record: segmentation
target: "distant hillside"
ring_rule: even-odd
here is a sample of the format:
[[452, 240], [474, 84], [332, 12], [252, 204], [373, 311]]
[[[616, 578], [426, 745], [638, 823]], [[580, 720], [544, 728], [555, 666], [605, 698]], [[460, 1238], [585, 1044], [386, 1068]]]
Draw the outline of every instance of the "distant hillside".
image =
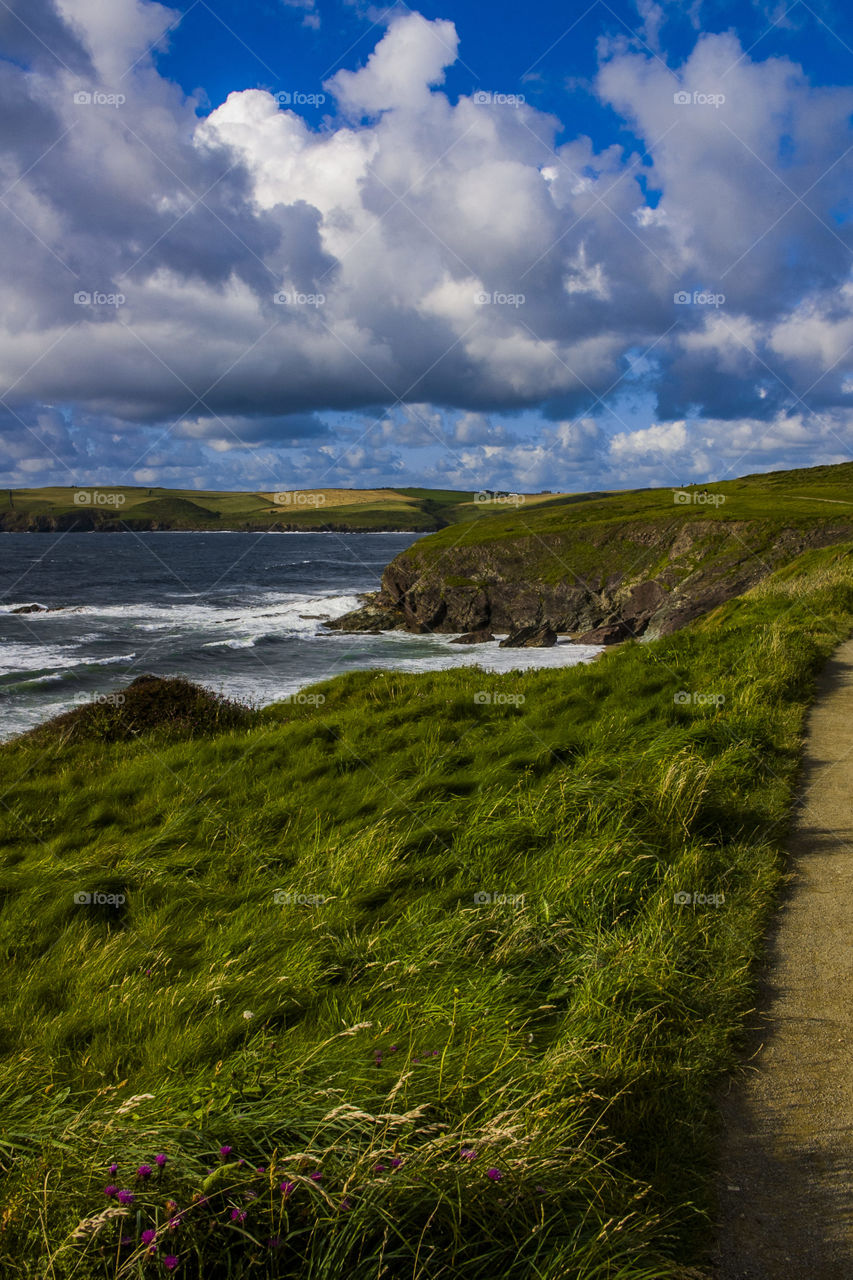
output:
[[[485, 504], [472, 492], [410, 488], [396, 489], [326, 489], [256, 492], [204, 491], [106, 485], [99, 487], [55, 487], [0, 491], [0, 532], [168, 530], [296, 531], [300, 530], [369, 531], [436, 531], [461, 519], [476, 519]], [[550, 499], [550, 495], [520, 495], [528, 506]]]

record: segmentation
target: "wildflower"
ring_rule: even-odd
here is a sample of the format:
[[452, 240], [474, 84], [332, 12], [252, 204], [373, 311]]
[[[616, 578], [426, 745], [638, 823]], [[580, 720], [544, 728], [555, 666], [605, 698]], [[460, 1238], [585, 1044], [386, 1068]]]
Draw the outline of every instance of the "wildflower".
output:
[[174, 1255], [165, 1255], [162, 1260], [164, 1267], [170, 1272], [175, 1270], [178, 1265], [178, 1258]]
[[219, 1150], [220, 1158], [226, 1159], [231, 1153], [233, 1148], [228, 1145], [222, 1145]]
[[381, 1050], [374, 1050], [374, 1061], [376, 1066], [381, 1066], [383, 1061], [383, 1056]]
[[287, 1199], [295, 1188], [296, 1184], [294, 1182], [284, 1181], [280, 1185], [280, 1189], [285, 1199]]
[[438, 1050], [433, 1050], [432, 1052], [432, 1056], [440, 1056], [440, 1051]]
[[121, 1247], [128, 1247], [132, 1245], [134, 1241], [132, 1236], [122, 1236], [120, 1242]]
[[420, 1059], [418, 1057], [414, 1057], [413, 1056], [412, 1061], [415, 1065], [420, 1063]]
[[145, 1246], [152, 1244], [156, 1239], [156, 1230], [152, 1229], [147, 1229], [141, 1233], [141, 1241]]
[[175, 1215], [168, 1220], [168, 1228], [173, 1231], [178, 1229], [183, 1223], [183, 1215]]
[[141, 1179], [147, 1179], [152, 1174], [152, 1169], [150, 1165], [146, 1164], [141, 1164], [137, 1170], [137, 1177]]
[[104, 1187], [104, 1195], [110, 1198], [115, 1197], [118, 1191], [118, 1187], [113, 1184], [109, 1184]]
[[248, 1010], [244, 1010], [242, 1016], [244, 1020], [250, 1020], [255, 1016], [253, 1012]]
[[399, 1168], [403, 1163], [401, 1157], [393, 1157], [390, 1162], [392, 1168], [395, 1169]]
[[467, 1149], [463, 1148], [460, 1153], [462, 1159], [472, 1160], [476, 1158], [477, 1152], [472, 1149]]
[[389, 1051], [393, 1053], [398, 1051], [398, 1047], [395, 1045], [391, 1045]]
[[231, 1212], [231, 1220], [240, 1223], [244, 1222], [247, 1216], [246, 1211], [234, 1207]]
[[263, 1166], [258, 1166], [255, 1172], [259, 1175], [263, 1175], [265, 1172], [265, 1167]]
[[380, 1163], [374, 1166], [374, 1172], [379, 1173], [384, 1173], [386, 1170], [386, 1166]]
[[351, 1208], [351, 1203], [349, 1199], [345, 1197], [345, 1198], [341, 1200], [339, 1207], [341, 1210], [346, 1211]]
[[117, 1198], [120, 1204], [127, 1206], [131, 1205], [134, 1201], [135, 1197], [131, 1191], [125, 1189], [122, 1189], [117, 1192]]
[[487, 1176], [493, 1181], [500, 1181], [504, 1175], [496, 1168], [491, 1168], [487, 1170]]
[[166, 1199], [165, 1206], [166, 1212], [171, 1216], [179, 1209], [176, 1201], [172, 1199]]
[[279, 1236], [275, 1235], [268, 1238], [267, 1243], [267, 1249], [276, 1249], [281, 1247], [281, 1240]]
[[159, 1169], [163, 1169], [167, 1162], [167, 1157], [165, 1153], [158, 1153], [155, 1157], [155, 1162]]
[[112, 1174], [116, 1174], [118, 1171], [118, 1164], [114, 1162], [109, 1165], [108, 1173]]
[[318, 1182], [322, 1180], [322, 1173], [319, 1169], [309, 1174], [312, 1181]]

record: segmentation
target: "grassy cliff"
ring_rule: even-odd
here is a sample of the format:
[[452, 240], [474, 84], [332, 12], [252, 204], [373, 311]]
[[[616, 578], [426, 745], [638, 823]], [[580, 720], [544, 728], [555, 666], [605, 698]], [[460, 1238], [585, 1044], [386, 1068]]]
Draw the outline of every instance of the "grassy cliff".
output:
[[396, 608], [409, 624], [440, 631], [499, 630], [548, 623], [553, 629], [577, 635], [602, 628], [602, 638], [664, 635], [751, 586], [806, 549], [839, 543], [853, 536], [853, 463], [746, 477], [702, 489], [695, 487], [556, 497], [533, 505], [521, 500], [510, 508], [482, 505], [476, 517], [446, 528], [399, 555], [384, 574], [381, 604]]
[[709, 1240], [707, 1178], [713, 1147], [712, 1086], [731, 1064], [752, 992], [751, 969], [777, 886], [804, 714], [820, 663], [853, 626], [853, 544], [808, 552], [752, 590], [664, 640], [621, 646], [587, 667], [493, 676], [469, 668], [430, 675], [352, 674], [313, 688], [302, 699], [249, 714], [199, 701], [158, 721], [155, 699], [105, 708], [0, 747], [5, 792], [0, 880], [0, 1271], [7, 1277], [297, 1277], [636, 1280], [697, 1275]]

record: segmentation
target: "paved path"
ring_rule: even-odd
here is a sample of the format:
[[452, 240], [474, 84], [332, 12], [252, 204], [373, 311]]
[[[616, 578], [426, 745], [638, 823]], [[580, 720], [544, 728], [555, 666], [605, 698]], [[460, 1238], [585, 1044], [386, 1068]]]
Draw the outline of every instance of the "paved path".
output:
[[735, 1077], [722, 1103], [724, 1132], [722, 1143], [716, 1266], [718, 1280], [853, 1280], [853, 643], [850, 639], [835, 652], [821, 676], [807, 726], [802, 786], [789, 842], [791, 883], [773, 927], [746, 1069]]

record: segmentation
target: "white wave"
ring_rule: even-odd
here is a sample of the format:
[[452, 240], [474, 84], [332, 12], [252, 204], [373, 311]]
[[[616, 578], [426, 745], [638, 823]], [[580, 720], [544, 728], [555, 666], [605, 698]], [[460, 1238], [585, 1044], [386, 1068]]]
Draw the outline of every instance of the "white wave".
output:
[[0, 675], [24, 674], [31, 671], [56, 671], [76, 667], [80, 660], [79, 653], [75, 647], [5, 643], [0, 648]]

